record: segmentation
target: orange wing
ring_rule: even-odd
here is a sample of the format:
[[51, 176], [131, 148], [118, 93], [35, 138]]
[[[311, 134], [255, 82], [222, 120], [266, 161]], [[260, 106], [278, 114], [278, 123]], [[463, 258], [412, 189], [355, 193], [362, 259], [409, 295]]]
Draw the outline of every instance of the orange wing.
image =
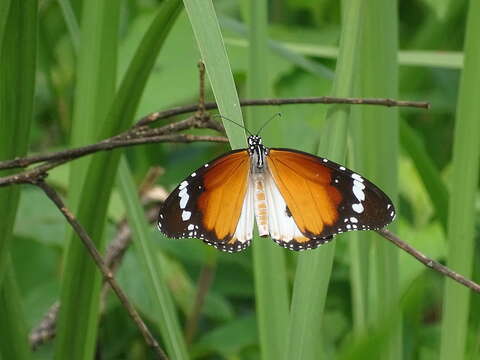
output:
[[240, 215], [247, 187], [247, 181], [250, 165], [248, 151], [243, 151], [234, 153], [215, 162], [210, 170], [203, 176], [204, 190], [198, 199], [198, 208], [203, 216], [203, 226], [209, 231], [214, 232], [217, 239], [230, 239], [234, 234]]
[[240, 251], [249, 245], [249, 240], [240, 244], [233, 236], [239, 221], [246, 192], [250, 163], [248, 152], [244, 150], [236, 150], [223, 155], [198, 169], [183, 181], [169, 196], [160, 211], [158, 223], [158, 227], [166, 236], [174, 238], [198, 238], [203, 240], [207, 243], [225, 251]]
[[309, 239], [327, 238], [343, 231], [377, 229], [383, 227], [392, 221], [395, 215], [394, 209], [389, 198], [377, 187], [366, 179], [346, 168], [329, 160], [305, 153], [288, 149], [270, 149], [267, 158], [268, 168], [292, 216], [300, 231]]

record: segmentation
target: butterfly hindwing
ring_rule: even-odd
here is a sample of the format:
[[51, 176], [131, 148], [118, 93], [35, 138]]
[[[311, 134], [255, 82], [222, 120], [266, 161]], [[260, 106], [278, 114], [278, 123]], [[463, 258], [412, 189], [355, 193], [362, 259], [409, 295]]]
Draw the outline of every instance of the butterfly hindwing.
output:
[[268, 206], [268, 231], [271, 238], [279, 245], [286, 248], [299, 251], [301, 250], [314, 249], [323, 244], [331, 240], [334, 236], [320, 237], [306, 237], [299, 229], [292, 216], [292, 214], [278, 188], [271, 174], [267, 171], [265, 178], [265, 193]]
[[246, 212], [240, 221], [242, 225], [240, 230], [236, 231], [245, 203], [250, 162], [248, 152], [244, 150], [236, 150], [223, 155], [198, 169], [188, 177], [171, 193], [160, 211], [158, 221], [158, 227], [166, 236], [174, 238], [198, 238], [224, 251], [241, 251], [250, 244], [250, 239], [246, 234], [249, 223], [253, 228], [253, 214], [250, 222], [248, 218], [251, 213]]
[[336, 234], [353, 230], [375, 230], [383, 227], [392, 221], [395, 216], [395, 210], [389, 198], [377, 187], [372, 183], [358, 174], [344, 167], [329, 160], [295, 150], [285, 149], [270, 149], [267, 158], [268, 168], [294, 220], [300, 231], [305, 237], [303, 246], [307, 246], [309, 239], [316, 242], [320, 239], [329, 239]]

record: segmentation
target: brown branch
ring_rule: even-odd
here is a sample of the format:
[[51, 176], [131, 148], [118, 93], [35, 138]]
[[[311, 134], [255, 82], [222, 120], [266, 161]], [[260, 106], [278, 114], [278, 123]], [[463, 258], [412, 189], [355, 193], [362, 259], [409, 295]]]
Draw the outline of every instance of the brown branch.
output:
[[[290, 98], [258, 99], [248, 99], [239, 101], [241, 106], [267, 106], [280, 105], [303, 104], [346, 104], [371, 105], [393, 107], [409, 107], [427, 109], [431, 108], [429, 102], [403, 101], [397, 101], [392, 99], [360, 98], [338, 98], [327, 96], [322, 97]], [[152, 113], [139, 120], [134, 127], [141, 127], [159, 120], [182, 114], [194, 112], [198, 110], [198, 104], [181, 106], [166, 110]], [[204, 104], [205, 110], [210, 110], [218, 108], [216, 102], [208, 102]]]
[[48, 342], [54, 338], [56, 334], [56, 322], [60, 306], [60, 304], [57, 300], [49, 309], [42, 319], [39, 325], [32, 330], [29, 337], [29, 342], [32, 350], [36, 350], [41, 345]]
[[[161, 142], [183, 142], [204, 141], [227, 142], [227, 138], [207, 136], [197, 136], [186, 134], [171, 134], [171, 133], [193, 128], [208, 128], [223, 132], [222, 124], [212, 120], [206, 111], [217, 107], [216, 103], [204, 103], [204, 72], [200, 71], [200, 100], [199, 104], [178, 107], [161, 112], [153, 113], [141, 119], [135, 126], [123, 133], [104, 140], [98, 143], [54, 153], [29, 156], [0, 162], [0, 170], [4, 169], [21, 168], [40, 162], [49, 162], [32, 170], [17, 174], [0, 178], [0, 187], [20, 183], [27, 182], [45, 172], [68, 161], [100, 151], [107, 151], [122, 147]], [[315, 98], [290, 98], [245, 100], [240, 102], [242, 106], [278, 105], [287, 104], [358, 104], [392, 106], [406, 106], [424, 108], [428, 108], [429, 104], [425, 102], [397, 101], [390, 99], [369, 99], [347, 98], [319, 97]], [[149, 129], [146, 125], [161, 119], [198, 110], [195, 115], [184, 120], [154, 129]], [[199, 65], [201, 70], [203, 66]]]
[[228, 138], [215, 136], [205, 136], [186, 134], [175, 134], [171, 135], [163, 135], [112, 141], [99, 143], [83, 147], [50, 154], [34, 156], [11, 161], [18, 161], [24, 164], [28, 162], [29, 164], [45, 161], [47, 162], [32, 169], [21, 172], [10, 176], [0, 177], [0, 187], [29, 182], [44, 173], [64, 163], [80, 157], [101, 151], [109, 151], [114, 149], [139, 145], [146, 144], [165, 142], [187, 143], [203, 141], [210, 142], [228, 142]]
[[154, 351], [159, 359], [169, 359], [165, 353], [151, 333], [147, 326], [143, 321], [139, 314], [130, 302], [126, 295], [116, 281], [111, 271], [107, 266], [105, 262], [95, 247], [93, 242], [85, 230], [70, 211], [65, 205], [55, 190], [48, 185], [41, 179], [37, 179], [30, 183], [41, 188], [58, 208], [72, 227], [82, 241], [90, 255], [103, 275], [104, 280], [108, 283], [117, 296], [123, 306], [127, 311], [129, 315], [136, 325], [147, 343]]
[[[126, 221], [122, 221], [119, 225], [116, 235], [107, 248], [104, 259], [107, 266], [114, 273], [116, 273], [126, 251], [131, 243], [131, 229]], [[60, 304], [57, 300], [47, 311], [37, 327], [36, 327], [30, 332], [29, 341], [31, 347], [34, 351], [40, 346], [52, 340], [56, 335], [56, 325]], [[148, 210], [146, 215], [149, 222], [151, 223], [155, 221], [158, 215], [159, 207], [157, 206]], [[108, 283], [104, 283], [102, 290], [102, 296], [105, 296], [109, 287]]]
[[382, 229], [375, 232], [379, 233], [383, 237], [388, 240], [395, 244], [395, 245], [414, 257], [420, 262], [426, 266], [446, 276], [480, 294], [480, 285], [468, 279], [445, 266], [434, 260], [429, 258], [403, 241], [393, 233], [386, 229]]
[[205, 107], [205, 67], [204, 62], [200, 60], [198, 63], [199, 73], [199, 98], [198, 107], [197, 105], [199, 115], [202, 116], [204, 115], [206, 110]]
[[[28, 166], [33, 164], [48, 161], [71, 160], [101, 151], [109, 151], [114, 149], [152, 143], [169, 142], [186, 143], [203, 141], [208, 142], [229, 142], [225, 137], [211, 136], [205, 136], [186, 134], [179, 134], [165, 135], [159, 132], [160, 128], [146, 130], [134, 135], [106, 139], [98, 143], [48, 154], [43, 154], [30, 156], [7, 161], [0, 162], [0, 169], [8, 169]], [[179, 126], [173, 126], [180, 123], [174, 123], [171, 127], [171, 132], [178, 131]], [[0, 178], [0, 187], [3, 185], [1, 180], [5, 178]]]

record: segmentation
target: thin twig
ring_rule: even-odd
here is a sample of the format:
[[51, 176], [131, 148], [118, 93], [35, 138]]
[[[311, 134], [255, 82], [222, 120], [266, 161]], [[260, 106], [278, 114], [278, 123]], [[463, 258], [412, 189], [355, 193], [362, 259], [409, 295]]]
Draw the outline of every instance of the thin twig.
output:
[[205, 108], [205, 65], [201, 59], [198, 63], [199, 75], [199, 101], [197, 106], [199, 114], [202, 118], [205, 113], [206, 109]]
[[400, 248], [414, 257], [423, 264], [428, 267], [446, 276], [480, 294], [480, 285], [468, 279], [445, 266], [434, 260], [429, 258], [403, 241], [393, 233], [386, 229], [382, 229], [375, 231], [383, 237], [390, 241]]
[[[6, 169], [26, 167], [33, 164], [48, 161], [67, 160], [71, 160], [101, 151], [109, 151], [114, 149], [139, 145], [146, 144], [165, 142], [187, 143], [194, 142], [229, 142], [225, 137], [183, 134], [178, 134], [164, 135], [160, 133], [160, 129], [150, 129], [141, 133], [137, 136], [133, 136], [113, 139], [109, 138], [98, 143], [48, 154], [43, 154], [30, 156], [7, 161], [0, 162], [0, 169]], [[173, 130], [171, 132], [176, 131], [181, 126], [171, 126]], [[2, 180], [6, 178], [0, 178], [0, 186], [3, 186]]]
[[103, 275], [104, 280], [108, 283], [136, 325], [146, 341], [147, 345], [153, 349], [159, 359], [169, 359], [165, 353], [151, 333], [147, 326], [142, 319], [114, 278], [113, 274], [106, 264], [97, 250], [93, 242], [85, 230], [66, 206], [55, 190], [45, 183], [43, 179], [38, 179], [30, 183], [41, 188], [58, 208], [72, 227], [82, 241], [90, 255]]
[[29, 342], [32, 350], [36, 350], [41, 345], [48, 342], [55, 337], [56, 333], [56, 322], [60, 306], [59, 301], [56, 301], [48, 310], [42, 319], [39, 325], [32, 330], [29, 337]]
[[[383, 99], [367, 98], [363, 99], [359, 98], [338, 98], [327, 96], [321, 97], [291, 98], [257, 99], [247, 99], [239, 101], [241, 106], [267, 106], [278, 105], [301, 104], [345, 104], [372, 105], [392, 107], [408, 107], [429, 109], [431, 105], [427, 102], [405, 101], [399, 101], [391, 99]], [[166, 110], [152, 113], [139, 120], [135, 125], [135, 127], [145, 126], [159, 120], [182, 114], [194, 112], [198, 110], [198, 104], [192, 104], [190, 105], [180, 106]], [[218, 108], [216, 102], [205, 102], [205, 110], [210, 110]]]
[[[116, 235], [107, 248], [104, 259], [107, 266], [114, 273], [116, 272], [121, 262], [126, 251], [131, 243], [131, 229], [126, 221], [122, 221], [119, 225]], [[59, 308], [60, 304], [58, 299], [47, 311], [38, 325], [30, 332], [29, 341], [31, 348], [34, 350], [53, 339], [56, 335], [56, 326]], [[159, 209], [158, 206], [148, 210], [146, 214], [148, 221], [151, 223], [157, 219]], [[102, 296], [106, 295], [109, 284], [104, 282], [102, 290]]]

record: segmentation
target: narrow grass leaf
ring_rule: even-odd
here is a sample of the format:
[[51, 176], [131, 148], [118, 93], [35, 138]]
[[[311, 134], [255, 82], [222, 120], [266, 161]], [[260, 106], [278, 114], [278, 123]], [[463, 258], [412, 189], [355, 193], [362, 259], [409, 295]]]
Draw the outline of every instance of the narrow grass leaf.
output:
[[[463, 53], [461, 52], [450, 51], [414, 50], [404, 50], [398, 52], [398, 64], [404, 66], [411, 66], [428, 67], [452, 69], [461, 69], [463, 66]], [[335, 59], [338, 55], [338, 48], [333, 46], [304, 43], [299, 42], [295, 43], [277, 40], [279, 44], [289, 50], [302, 55], [330, 59]]]
[[[99, 130], [114, 96], [116, 81], [116, 60], [119, 5], [102, 5], [95, 1], [87, 0], [83, 3], [81, 46], [78, 56], [77, 81], [71, 138], [71, 146], [79, 146], [99, 141]], [[93, 262], [88, 256], [82, 244], [69, 227], [69, 242], [67, 246], [62, 283], [61, 304], [55, 353], [56, 359], [91, 359], [94, 355], [97, 335], [100, 283], [101, 277]], [[70, 165], [70, 181], [69, 204], [99, 249], [103, 248], [102, 233], [104, 218], [99, 213], [107, 205], [98, 201], [86, 216], [78, 211], [80, 203], [85, 204], [93, 199], [99, 200], [95, 189], [83, 193], [82, 188], [91, 158], [83, 158]]]
[[[278, 246], [272, 241], [255, 236], [253, 243], [253, 253], [255, 288], [256, 314], [261, 354], [262, 359], [283, 359], [285, 355], [288, 324], [289, 302], [287, 284], [287, 275], [285, 261], [285, 250]], [[247, 98], [267, 98], [271, 96], [271, 89], [269, 89], [268, 39], [267, 35], [268, 1], [264, 0], [252, 0], [248, 2], [249, 36], [249, 61], [247, 77]], [[267, 108], [256, 108], [252, 107], [247, 109], [247, 115], [249, 127], [256, 130], [260, 128], [263, 123], [272, 116], [272, 110]], [[267, 132], [266, 139], [271, 139], [275, 129], [271, 127]]]
[[[0, 66], [0, 160], [12, 159], [27, 153], [30, 128], [33, 111], [36, 62], [37, 30], [37, 0], [27, 0], [20, 2], [3, 2], [0, 6]], [[0, 287], [7, 267], [6, 263], [9, 252], [12, 235], [12, 231], [17, 209], [19, 193], [19, 186], [14, 186], [0, 189], [0, 204], [3, 215], [0, 219]], [[6, 175], [10, 172], [3, 172], [2, 175]]]
[[26, 360], [31, 358], [27, 336], [27, 330], [24, 318], [20, 293], [16, 282], [10, 257], [7, 258], [8, 266], [3, 285], [0, 291], [0, 319], [2, 319], [2, 326], [0, 326], [0, 358], [5, 359]]
[[[333, 72], [328, 67], [311, 60], [305, 56], [288, 48], [281, 42], [269, 39], [267, 39], [266, 45], [275, 53], [308, 72], [327, 79], [333, 79]], [[230, 30], [244, 37], [244, 39], [226, 39], [226, 43], [228, 44], [246, 47], [250, 46], [251, 42], [248, 41], [249, 32], [246, 26], [242, 23], [232, 18], [222, 17], [220, 21], [222, 28]]]
[[[476, 95], [480, 90], [480, 43], [477, 38], [480, 31], [480, 1], [470, 1], [469, 6], [464, 47], [465, 61], [459, 89], [458, 103], [455, 126], [451, 184], [450, 205], [448, 216], [448, 249], [447, 266], [467, 277], [471, 276], [474, 251], [474, 245], [476, 217], [475, 202], [477, 197], [480, 153], [480, 103]], [[445, 285], [440, 359], [444, 360], [451, 359], [461, 360], [465, 358], [465, 350], [468, 326], [470, 290], [447, 279]]]
[[[299, 256], [293, 292], [290, 324], [288, 338], [287, 359], [321, 359], [322, 347], [322, 317], [332, 268], [335, 246], [335, 241], [315, 251], [303, 253]], [[354, 73], [359, 32], [361, 24], [360, 11], [362, 1], [356, 0], [342, 1], [344, 13], [340, 46], [340, 53], [337, 63], [332, 96], [347, 97], [352, 95], [353, 89]], [[327, 114], [326, 125], [322, 132], [319, 153], [335, 161], [344, 162], [346, 153], [347, 131], [349, 112], [349, 106], [331, 106]]]
[[402, 147], [407, 152], [414, 163], [432, 203], [435, 208], [436, 216], [442, 225], [445, 231], [447, 227], [448, 209], [448, 190], [446, 185], [442, 179], [440, 173], [432, 159], [427, 152], [422, 139], [410, 126], [406, 121], [400, 121], [400, 139]]
[[[398, 43], [397, 4], [396, 0], [373, 0], [363, 5], [361, 15], [364, 19], [361, 38], [361, 70], [359, 76], [361, 97], [367, 97], [398, 98], [398, 68], [397, 61]], [[396, 205], [397, 195], [398, 149], [398, 114], [396, 108], [374, 107], [361, 107], [360, 112], [362, 142], [357, 150], [361, 157], [361, 166], [359, 170], [386, 192]], [[375, 256], [373, 275], [375, 279], [373, 287], [375, 302], [370, 304], [370, 314], [377, 315], [373, 322], [377, 325], [384, 322], [384, 316], [398, 310], [399, 304], [399, 285], [398, 250], [389, 243], [375, 234], [367, 234], [373, 241]], [[401, 340], [401, 324], [396, 322], [396, 329], [392, 330], [392, 335], [383, 352], [382, 359], [401, 359], [402, 355]]]
[[[211, 0], [184, 0], [184, 4], [193, 30], [202, 59], [205, 64], [206, 69], [214, 96], [217, 103], [220, 114], [240, 124], [243, 124], [242, 114], [234, 81], [219, 25], [215, 11]], [[229, 121], [223, 120], [224, 126], [232, 148], [235, 149], [245, 147], [246, 143], [244, 130]]]
[[[105, 109], [91, 98], [89, 108], [85, 110], [93, 119], [101, 124], [97, 129], [96, 137], [104, 138], [125, 129], [132, 121], [147, 79], [165, 39], [181, 8], [181, 1], [170, 0], [164, 2], [143, 39], [126, 73], [115, 98], [105, 102], [109, 109]], [[90, 358], [95, 340], [98, 309], [98, 297], [99, 277], [97, 271], [77, 240], [73, 239], [68, 253], [69, 257], [65, 274], [62, 307], [62, 313], [66, 315], [61, 319], [60, 330], [66, 332], [57, 350], [57, 358], [71, 358], [72, 346], [78, 347], [78, 358]], [[88, 180], [83, 187], [80, 180], [75, 182], [73, 189], [79, 192], [73, 196], [74, 203], [78, 203], [80, 194], [84, 194], [78, 207], [77, 216], [99, 248], [101, 248], [106, 212], [120, 154], [121, 153], [99, 154], [94, 156], [89, 167], [80, 166], [77, 171], [83, 170]], [[112, 32], [116, 36], [116, 27], [102, 17], [115, 17], [111, 4], [104, 9], [104, 13], [90, 9], [86, 3], [87, 11], [94, 11], [97, 18], [92, 25], [98, 27], [97, 32], [103, 34], [102, 29], [108, 34]], [[116, 72], [115, 58], [92, 64], [97, 72], [99, 67], [112, 67]], [[98, 86], [90, 89], [86, 84], [83, 90], [95, 94], [99, 91], [97, 87], [108, 86], [91, 80]], [[106, 43], [99, 48], [94, 48], [96, 52], [113, 51]], [[96, 55], [97, 61], [107, 55], [101, 53], [97, 54], [89, 53], [90, 57]], [[77, 141], [85, 140], [79, 134]], [[116, 42], [115, 36], [109, 41]], [[87, 71], [89, 66], [85, 66], [83, 70]], [[75, 330], [85, 332], [77, 334]], [[96, 1], [89, 5], [96, 6]], [[100, 121], [102, 113], [104, 121]], [[89, 128], [94, 128], [93, 123]], [[103, 26], [109, 26], [108, 30]]]
[[139, 201], [135, 184], [125, 157], [122, 157], [119, 166], [118, 183], [122, 200], [127, 211], [127, 220], [132, 230], [133, 242], [138, 257], [141, 261], [143, 268], [138, 270], [147, 274], [148, 284], [148, 290], [154, 303], [156, 324], [161, 331], [161, 334], [165, 344], [167, 352], [172, 359], [188, 359], [187, 350], [180, 327], [175, 307], [173, 303], [171, 294], [165, 282], [165, 277], [163, 273], [156, 254], [157, 250], [151, 241], [150, 233], [148, 230], [150, 226], [146, 220], [143, 208]]

